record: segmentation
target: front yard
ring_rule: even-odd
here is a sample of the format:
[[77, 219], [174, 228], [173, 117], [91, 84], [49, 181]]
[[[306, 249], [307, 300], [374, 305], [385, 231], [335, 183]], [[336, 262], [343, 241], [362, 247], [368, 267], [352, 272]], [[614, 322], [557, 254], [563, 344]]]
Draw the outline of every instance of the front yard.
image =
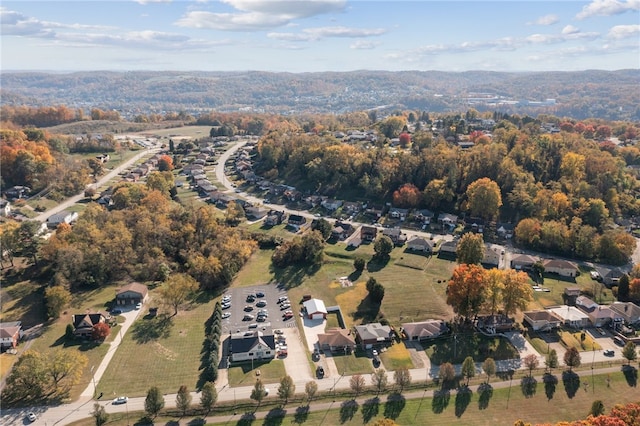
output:
[[228, 370], [228, 374], [229, 386], [253, 386], [258, 377], [265, 384], [278, 383], [282, 377], [286, 376], [284, 364], [282, 360], [272, 360], [269, 362], [260, 362], [256, 361], [252, 364], [251, 362], [244, 363], [232, 366]]
[[334, 355], [333, 359], [339, 374], [343, 375], [366, 374], [371, 374], [374, 370], [371, 359], [366, 352], [358, 348], [354, 353], [347, 355]]
[[517, 350], [506, 338], [494, 337], [489, 337], [476, 333], [459, 333], [432, 340], [428, 343], [423, 344], [426, 352], [433, 364], [438, 365], [444, 362], [449, 362], [453, 364], [460, 364], [467, 356], [471, 356], [475, 362], [481, 362], [490, 357], [497, 361], [502, 360], [519, 358], [519, 354]]

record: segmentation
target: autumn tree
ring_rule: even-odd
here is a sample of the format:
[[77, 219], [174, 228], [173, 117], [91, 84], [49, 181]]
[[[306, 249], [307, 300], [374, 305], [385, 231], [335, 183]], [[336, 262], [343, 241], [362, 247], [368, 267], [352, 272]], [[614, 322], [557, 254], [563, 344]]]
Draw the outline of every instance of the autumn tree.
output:
[[524, 272], [510, 269], [505, 271], [502, 292], [502, 302], [503, 310], [506, 316], [514, 314], [519, 310], [525, 310], [533, 297], [533, 292], [531, 287], [529, 284], [529, 276]]
[[177, 315], [179, 308], [185, 303], [192, 298], [199, 288], [198, 284], [194, 278], [186, 274], [175, 274], [169, 277], [168, 281], [159, 289], [159, 294], [162, 301], [167, 305], [173, 308], [174, 312], [173, 315]]
[[483, 370], [487, 376], [487, 384], [489, 381], [491, 376], [496, 374], [496, 364], [493, 358], [489, 357], [484, 360], [484, 361], [482, 365]]
[[165, 404], [163, 395], [158, 387], [154, 386], [148, 390], [144, 403], [144, 408], [146, 413], [154, 418], [158, 415], [159, 412], [163, 409]]
[[309, 403], [310, 403], [317, 392], [318, 388], [317, 383], [314, 381], [310, 381], [305, 384], [305, 394], [307, 395], [307, 399]]
[[399, 388], [399, 393], [403, 393], [402, 392], [404, 388], [410, 385], [411, 381], [411, 376], [409, 371], [406, 367], [402, 367], [394, 370], [394, 380], [396, 384]]
[[280, 384], [278, 390], [278, 397], [283, 401], [283, 405], [286, 405], [289, 399], [295, 395], [295, 385], [292, 378], [288, 374], [280, 380]]
[[163, 155], [158, 158], [157, 167], [160, 172], [173, 170], [174, 166], [173, 165], [173, 159], [168, 155]]
[[365, 382], [364, 376], [357, 374], [351, 376], [349, 383], [351, 389], [354, 393], [355, 394], [353, 398], [357, 398], [360, 393], [364, 390]]
[[402, 148], [407, 148], [411, 143], [411, 135], [408, 133], [404, 132], [399, 135], [399, 143]]
[[192, 396], [185, 385], [181, 385], [178, 391], [176, 398], [176, 407], [182, 412], [182, 416], [186, 416], [186, 412], [189, 408], [192, 400]]
[[464, 360], [461, 367], [461, 372], [462, 376], [466, 378], [466, 385], [468, 386], [470, 379], [471, 378], [475, 376], [475, 364], [473, 359], [471, 356], [467, 356]]
[[579, 367], [581, 363], [581, 356], [578, 350], [574, 347], [570, 347], [564, 354], [564, 361], [565, 365], [569, 367], [571, 372], [573, 367]]
[[68, 290], [61, 286], [50, 286], [45, 291], [45, 302], [47, 307], [47, 311], [49, 318], [58, 318], [62, 312], [68, 305], [71, 300], [71, 294]]
[[636, 360], [638, 355], [637, 352], [635, 343], [630, 340], [626, 342], [626, 343], [622, 350], [622, 356], [628, 361], [628, 365], [630, 365], [631, 361], [635, 361]]
[[498, 216], [499, 209], [502, 205], [502, 200], [499, 186], [492, 180], [488, 178], [480, 178], [470, 184], [466, 191], [467, 203], [467, 208], [473, 216], [478, 216], [487, 219], [492, 219]]
[[92, 339], [95, 340], [99, 341], [103, 341], [109, 336], [111, 329], [107, 323], [102, 322], [94, 325], [92, 329]]
[[456, 254], [458, 263], [465, 264], [480, 264], [484, 256], [484, 243], [482, 234], [468, 232], [463, 235], [458, 242], [456, 249]]
[[210, 382], [206, 382], [203, 386], [201, 390], [201, 394], [200, 403], [201, 407], [205, 410], [207, 415], [213, 408], [217, 402], [218, 396], [214, 383]]
[[415, 185], [410, 183], [406, 183], [399, 187], [393, 194], [393, 205], [398, 207], [405, 208], [413, 208], [417, 206], [420, 202], [422, 195], [419, 189]]
[[467, 321], [478, 314], [484, 302], [486, 293], [485, 270], [480, 266], [476, 265], [460, 264], [454, 269], [452, 277], [447, 286], [447, 302], [457, 314], [465, 318]]
[[526, 368], [528, 369], [530, 378], [532, 375], [532, 371], [538, 367], [539, 362], [538, 357], [534, 354], [529, 354], [524, 358], [523, 362]]
[[441, 382], [442, 389], [446, 387], [444, 386], [447, 385], [454, 380], [456, 374], [454, 366], [450, 362], [445, 362], [440, 365], [439, 370], [438, 376]]
[[94, 409], [91, 413], [91, 414], [95, 421], [96, 426], [101, 426], [108, 422], [109, 416], [109, 415], [105, 410], [104, 406], [95, 401], [94, 405]]
[[377, 392], [379, 394], [385, 390], [387, 385], [387, 375], [385, 370], [381, 368], [375, 369], [371, 376], [371, 381]]

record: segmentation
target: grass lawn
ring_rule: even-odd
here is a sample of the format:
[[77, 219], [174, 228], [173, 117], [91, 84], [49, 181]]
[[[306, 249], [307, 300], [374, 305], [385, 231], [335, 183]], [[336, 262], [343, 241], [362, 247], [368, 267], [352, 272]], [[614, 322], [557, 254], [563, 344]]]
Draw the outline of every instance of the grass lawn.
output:
[[598, 343], [594, 341], [588, 333], [584, 333], [580, 332], [571, 333], [566, 331], [561, 331], [560, 334], [561, 341], [566, 348], [575, 347], [579, 351], [586, 351], [601, 350], [602, 348]]
[[232, 287], [242, 287], [253, 286], [269, 282], [274, 279], [274, 275], [270, 272], [271, 258], [274, 250], [257, 250], [251, 257], [242, 269], [237, 274], [233, 282]]
[[543, 355], [548, 353], [549, 345], [549, 344], [542, 339], [537, 337], [532, 337], [534, 338], [528, 338], [528, 340], [534, 347], [538, 353], [543, 354]]
[[426, 352], [433, 364], [438, 365], [444, 362], [450, 362], [454, 364], [460, 364], [467, 356], [471, 356], [476, 362], [483, 362], [486, 358], [491, 357], [495, 360], [514, 359], [519, 358], [518, 352], [506, 338], [493, 337], [489, 337], [476, 333], [471, 334], [461, 334], [446, 336], [442, 338], [435, 339], [427, 344], [423, 344]]
[[[258, 377], [266, 384], [275, 383], [279, 383], [282, 377], [286, 377], [286, 371], [282, 360], [273, 360], [269, 362], [253, 362], [253, 369], [251, 362], [244, 363], [230, 367], [228, 370], [228, 378], [230, 386], [244, 386], [253, 385]], [[256, 374], [259, 370], [259, 376]]]
[[367, 355], [366, 353], [357, 349], [354, 353], [347, 355], [333, 355], [333, 359], [336, 365], [337, 370], [341, 375], [368, 374], [372, 373], [374, 370], [371, 359]]
[[[154, 318], [139, 317], [128, 331], [98, 385], [98, 391], [103, 392], [108, 397], [118, 394], [125, 394], [129, 396], [143, 396], [151, 386], [159, 386], [163, 393], [175, 393], [181, 385], [185, 385], [190, 389], [196, 389], [200, 375], [201, 359], [205, 329], [205, 322], [210, 316], [215, 304], [215, 299], [205, 302], [191, 305], [188, 309], [180, 310], [177, 316], [171, 317], [160, 315]], [[139, 374], [142, 370], [146, 374]]]
[[328, 313], [326, 317], [325, 330], [328, 330], [332, 328], [340, 328], [340, 324], [338, 318], [338, 314], [334, 312], [330, 313]]
[[384, 351], [380, 353], [380, 358], [386, 369], [391, 371], [403, 368], [412, 369], [414, 366], [409, 352], [404, 343], [402, 341], [401, 343], [397, 343], [388, 348]]

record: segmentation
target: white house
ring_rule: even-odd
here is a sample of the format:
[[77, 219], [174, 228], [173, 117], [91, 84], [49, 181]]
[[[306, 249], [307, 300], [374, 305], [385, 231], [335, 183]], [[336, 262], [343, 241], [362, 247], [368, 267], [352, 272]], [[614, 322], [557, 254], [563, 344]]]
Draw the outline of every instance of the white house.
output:
[[49, 229], [56, 229], [59, 224], [63, 223], [71, 224], [78, 219], [78, 213], [65, 210], [54, 214], [48, 217], [46, 223]]
[[4, 199], [0, 199], [0, 216], [4, 216], [6, 217], [10, 215], [11, 211], [11, 206], [9, 201]]
[[575, 277], [579, 274], [579, 269], [577, 265], [573, 262], [557, 259], [547, 259], [542, 262], [545, 268], [545, 272], [550, 273], [554, 273], [566, 277]]
[[421, 322], [403, 323], [402, 328], [407, 337], [408, 340], [423, 340], [435, 338], [449, 331], [445, 321], [433, 319]]
[[425, 253], [429, 253], [433, 252], [434, 244], [433, 240], [423, 237], [417, 235], [413, 235], [407, 242], [407, 247], [409, 250], [427, 252]]
[[552, 307], [547, 309], [562, 319], [564, 325], [568, 326], [572, 328], [582, 328], [586, 327], [590, 325], [590, 320], [588, 315], [579, 309], [573, 306], [562, 305], [560, 306]]
[[239, 362], [253, 360], [264, 360], [273, 359], [276, 355], [276, 350], [275, 339], [273, 335], [266, 335], [260, 331], [256, 331], [248, 335], [231, 336], [229, 343], [229, 350], [231, 354], [231, 362]]
[[327, 314], [327, 310], [325, 305], [323, 301], [319, 299], [309, 299], [303, 303], [304, 308], [306, 312], [307, 317], [310, 319], [325, 319]]

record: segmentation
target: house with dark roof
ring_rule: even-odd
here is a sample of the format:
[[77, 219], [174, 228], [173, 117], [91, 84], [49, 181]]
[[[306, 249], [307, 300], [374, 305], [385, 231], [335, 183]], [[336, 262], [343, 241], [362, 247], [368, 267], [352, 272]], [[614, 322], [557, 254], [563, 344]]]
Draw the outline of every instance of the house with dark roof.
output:
[[63, 211], [53, 214], [47, 218], [46, 224], [49, 229], [56, 229], [60, 224], [64, 223], [71, 224], [78, 220], [78, 212], [72, 212], [67, 210], [63, 210]]
[[349, 223], [346, 222], [336, 221], [331, 236], [337, 240], [343, 240], [347, 238], [353, 234], [354, 230], [353, 226]]
[[328, 350], [334, 353], [338, 353], [342, 354], [354, 352], [356, 346], [356, 342], [350, 330], [338, 328], [332, 328], [321, 334], [318, 334], [318, 344], [322, 350]]
[[449, 331], [445, 321], [432, 319], [428, 321], [404, 323], [402, 325], [402, 330], [406, 335], [408, 340], [417, 341], [432, 339], [441, 336]]
[[370, 242], [374, 241], [377, 237], [378, 230], [376, 227], [363, 225], [361, 228], [360, 233], [361, 233], [360, 237], [362, 241], [366, 241]]
[[393, 337], [393, 333], [390, 327], [379, 323], [371, 323], [369, 324], [359, 325], [355, 327], [356, 331], [356, 341], [365, 349], [369, 349], [374, 346], [383, 345], [387, 345], [391, 343]]
[[392, 207], [391, 207], [387, 213], [390, 218], [394, 219], [398, 219], [403, 222], [406, 218], [408, 214], [409, 210], [404, 208]]
[[550, 311], [544, 310], [538, 310], [534, 311], [528, 311], [523, 313], [524, 317], [524, 321], [530, 325], [534, 331], [547, 331], [559, 328], [563, 323], [563, 319], [554, 313]]
[[601, 278], [602, 283], [609, 288], [615, 285], [618, 285], [619, 280], [625, 273], [625, 271], [618, 267], [596, 266], [595, 270], [597, 271]]
[[0, 349], [15, 348], [23, 334], [22, 326], [20, 321], [16, 321], [12, 322], [4, 322], [0, 323]]
[[275, 226], [281, 224], [286, 216], [287, 215], [283, 212], [285, 211], [270, 210], [267, 215], [264, 222], [266, 226]]
[[538, 257], [525, 254], [520, 254], [511, 258], [510, 264], [512, 269], [527, 271], [532, 269], [533, 265], [540, 260]]
[[414, 215], [414, 219], [417, 221], [421, 222], [424, 224], [430, 224], [434, 216], [434, 213], [429, 210], [425, 209], [421, 209], [423, 210], [417, 210]]
[[397, 227], [392, 228], [384, 228], [382, 233], [390, 238], [394, 244], [398, 246], [402, 246], [406, 242], [407, 238], [406, 234], [402, 233], [401, 228]]
[[630, 302], [615, 302], [608, 306], [612, 310], [621, 315], [624, 320], [625, 324], [633, 325], [640, 324], [640, 307], [634, 303]]
[[269, 212], [270, 211], [269, 209], [258, 206], [247, 206], [245, 209], [245, 213], [247, 217], [250, 217], [256, 219], [261, 219], [266, 216]]
[[452, 240], [450, 241], [444, 241], [440, 244], [439, 249], [438, 256], [441, 257], [456, 259], [457, 255], [457, 240]]
[[303, 216], [294, 214], [290, 214], [288, 220], [288, 224], [291, 225], [296, 226], [300, 226], [306, 223], [306, 218]]
[[269, 360], [275, 358], [276, 354], [276, 348], [274, 334], [266, 334], [260, 331], [256, 331], [242, 335], [232, 335], [229, 340], [229, 350], [232, 362], [241, 362], [255, 360]]
[[118, 290], [116, 294], [116, 305], [135, 305], [138, 303], [143, 303], [147, 301], [148, 295], [148, 290], [147, 286], [141, 283], [136, 282], [132, 282]]
[[425, 253], [432, 253], [435, 245], [434, 241], [428, 238], [416, 235], [412, 235], [407, 242], [407, 248], [408, 250], [424, 252]]
[[75, 337], [84, 338], [91, 338], [94, 326], [100, 323], [106, 323], [106, 318], [103, 314], [99, 313], [88, 313], [86, 314], [78, 314], [72, 315], [72, 322], [74, 329], [73, 333]]

